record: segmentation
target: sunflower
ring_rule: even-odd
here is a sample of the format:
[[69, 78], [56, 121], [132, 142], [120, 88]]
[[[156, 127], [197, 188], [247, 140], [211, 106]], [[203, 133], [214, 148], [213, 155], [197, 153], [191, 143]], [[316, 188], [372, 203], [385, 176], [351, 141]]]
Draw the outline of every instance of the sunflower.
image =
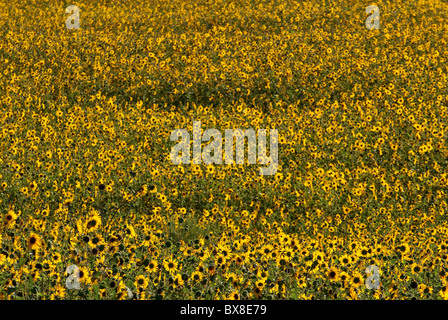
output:
[[238, 292], [237, 291], [233, 291], [233, 292], [229, 294], [227, 298], [230, 300], [240, 300], [240, 297]]
[[98, 212], [94, 210], [90, 213], [90, 214], [88, 218], [86, 219], [86, 223], [85, 227], [88, 232], [93, 232], [97, 230], [101, 225], [101, 218]]
[[352, 277], [351, 276], [350, 282], [352, 286], [352, 287], [357, 288], [361, 286], [363, 282], [363, 278], [361, 274], [359, 272], [355, 272]]
[[160, 279], [161, 281], [160, 277], [159, 275], [159, 277], [155, 277], [153, 280], [153, 285], [156, 286], [160, 284]]
[[124, 300], [127, 298], [132, 298], [133, 296], [133, 295], [131, 291], [121, 280], [117, 288], [117, 296], [116, 296], [118, 300]]
[[277, 259], [279, 255], [279, 253], [277, 249], [275, 250], [273, 250], [268, 257], [268, 258], [273, 260], [277, 260]]
[[270, 254], [273, 250], [273, 246], [270, 244], [264, 244], [260, 250], [259, 248], [259, 253], [261, 254], [263, 259], [267, 260]]
[[148, 189], [150, 192], [151, 193], [156, 193], [157, 191], [157, 187], [152, 185], [150, 185], [149, 184]]
[[169, 260], [164, 260], [163, 265], [166, 270], [172, 274], [177, 272], [178, 270], [178, 263], [175, 259], [171, 258], [167, 259]]
[[216, 273], [216, 269], [214, 265], [210, 265], [208, 268], [208, 272], [210, 275], [214, 275]]
[[226, 257], [225, 259], [224, 255], [220, 254], [219, 253], [215, 260], [215, 264], [218, 265], [222, 265], [226, 263]]
[[353, 252], [354, 251], [357, 249], [358, 245], [358, 243], [356, 242], [351, 242], [349, 246], [349, 250], [350, 248]]
[[241, 255], [243, 254], [239, 255], [236, 255], [234, 259], [235, 262], [237, 266], [241, 266], [244, 263], [245, 259], [245, 255]]
[[347, 285], [345, 284], [349, 281], [349, 277], [348, 273], [343, 271], [343, 273], [342, 271], [339, 275], [339, 279], [343, 282], [343, 285]]
[[6, 255], [2, 253], [0, 253], [0, 266], [4, 264], [6, 260]]
[[441, 289], [439, 292], [439, 295], [443, 298], [441, 299], [448, 300], [448, 286], [445, 284]]
[[411, 270], [414, 275], [418, 274], [422, 271], [422, 267], [416, 263], [413, 263], [411, 266]]
[[326, 275], [329, 280], [333, 282], [339, 280], [339, 273], [337, 269], [332, 267], [327, 271]]
[[229, 256], [230, 258], [230, 250], [227, 246], [219, 245], [218, 246], [218, 253], [227, 259]]
[[350, 288], [349, 291], [349, 298], [353, 299], [354, 300], [358, 300], [359, 298], [358, 299], [358, 294], [355, 288]]
[[323, 252], [318, 251], [314, 251], [312, 255], [313, 255], [312, 261], [317, 261], [317, 263], [322, 264], [324, 261], [324, 256]]
[[4, 221], [6, 225], [13, 225], [15, 220], [17, 219], [18, 215], [12, 210], [10, 210], [4, 217]]
[[408, 244], [407, 243], [404, 243], [400, 244], [400, 245], [396, 247], [396, 250], [403, 254], [404, 255], [410, 252], [410, 248]]
[[369, 248], [366, 246], [362, 246], [360, 247], [359, 247], [357, 251], [357, 255], [361, 257], [366, 258], [370, 256], [371, 251], [371, 249], [369, 253]]
[[146, 234], [143, 239], [142, 245], [146, 247], [149, 247], [151, 244], [151, 235], [147, 234]]
[[420, 297], [423, 298], [428, 295], [432, 293], [433, 289], [433, 288], [426, 285], [422, 283], [418, 286], [418, 290], [420, 294]]
[[191, 274], [190, 279], [191, 279], [196, 282], [197, 282], [201, 281], [203, 276], [201, 272], [197, 271], [195, 271]]
[[84, 267], [79, 267], [78, 276], [79, 277], [78, 280], [86, 284], [90, 284], [91, 282], [91, 280], [88, 269]]
[[293, 249], [288, 247], [286, 248], [285, 248], [283, 253], [287, 258], [289, 262], [295, 255], [295, 253]]
[[377, 255], [378, 255], [382, 254], [383, 250], [383, 246], [381, 245], [377, 245], [374, 250], [374, 254]]
[[28, 195], [28, 191], [29, 191], [27, 187], [24, 187], [20, 189], [21, 193], [24, 195]]
[[233, 272], [227, 272], [225, 275], [226, 280], [231, 283], [238, 279], [238, 276]]
[[252, 293], [255, 298], [260, 298], [262, 294], [262, 288], [261, 288], [257, 286], [253, 288]]
[[207, 174], [212, 175], [215, 173], [215, 169], [213, 165], [208, 165], [206, 170]]
[[285, 254], [281, 254], [277, 257], [276, 261], [276, 265], [279, 267], [286, 267], [288, 264], [290, 260]]
[[117, 235], [111, 235], [108, 239], [108, 244], [111, 246], [118, 246], [121, 239], [121, 236]]
[[27, 244], [28, 249], [36, 250], [36, 249], [40, 248], [42, 240], [41, 239], [37, 234], [33, 233], [32, 233], [28, 239]]
[[343, 255], [339, 258], [339, 261], [342, 266], [346, 266], [350, 264], [351, 262], [351, 260], [349, 256], [345, 254]]
[[157, 272], [159, 268], [157, 261], [153, 260], [149, 262], [147, 267], [145, 268], [147, 272], [153, 273]]
[[41, 279], [40, 272], [37, 270], [34, 271], [30, 273], [31, 277], [31, 278], [34, 282], [40, 279]]
[[33, 191], [35, 191], [37, 187], [37, 184], [34, 180], [32, 183], [31, 181], [30, 187], [29, 185], [31, 191], [35, 192]]
[[[182, 276], [181, 274], [178, 274], [174, 277], [173, 282], [173, 288], [180, 287], [184, 285], [185, 281]], [[188, 280], [188, 277], [187, 278]]]
[[134, 284], [136, 288], [146, 288], [148, 285], [148, 280], [145, 276], [141, 275], [137, 276], [135, 281]]
[[159, 252], [155, 246], [153, 244], [152, 246], [148, 248], [148, 250], [152, 257], [157, 258], [159, 254]]
[[258, 280], [255, 283], [256, 287], [259, 287], [261, 289], [265, 287], [267, 278], [262, 278]]
[[58, 284], [54, 287], [55, 295], [61, 298], [65, 297], [66, 293], [66, 289], [62, 285]]

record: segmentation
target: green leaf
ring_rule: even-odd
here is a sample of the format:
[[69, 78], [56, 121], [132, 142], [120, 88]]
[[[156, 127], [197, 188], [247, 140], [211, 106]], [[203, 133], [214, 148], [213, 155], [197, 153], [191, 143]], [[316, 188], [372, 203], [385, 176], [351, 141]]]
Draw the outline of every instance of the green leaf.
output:
[[97, 284], [94, 284], [92, 287], [94, 295], [94, 299], [96, 300], [100, 300], [99, 288]]
[[130, 289], [131, 289], [131, 291], [136, 288], [134, 288], [134, 284], [131, 280], [127, 280], [129, 281], [125, 282], [126, 286]]
[[27, 261], [27, 257], [25, 255], [23, 258], [22, 256], [19, 260], [19, 268], [23, 266]]

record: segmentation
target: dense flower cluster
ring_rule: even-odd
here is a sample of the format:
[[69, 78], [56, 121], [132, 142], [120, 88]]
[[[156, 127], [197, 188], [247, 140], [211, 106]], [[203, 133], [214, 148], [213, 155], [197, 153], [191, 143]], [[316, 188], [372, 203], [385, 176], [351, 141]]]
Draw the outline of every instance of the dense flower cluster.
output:
[[[76, 4], [80, 9], [80, 29], [67, 30], [65, 9], [60, 2], [14, 0], [0, 4], [0, 197], [0, 299], [127, 299], [130, 290], [135, 299], [448, 299], [447, 146], [448, 95], [447, 82], [448, 33], [444, 29], [448, 7], [437, 0], [376, 2], [381, 12], [381, 29], [367, 30], [364, 1], [298, 1], [208, 0], [92, 1]], [[204, 128], [229, 129], [233, 128], [278, 129], [279, 168], [274, 176], [259, 176], [257, 164], [214, 165], [172, 165], [170, 133], [180, 127], [192, 132], [192, 120], [201, 121]], [[375, 290], [366, 288], [366, 267], [376, 265], [380, 271], [380, 287]], [[67, 266], [78, 266], [80, 289], [66, 289]]]

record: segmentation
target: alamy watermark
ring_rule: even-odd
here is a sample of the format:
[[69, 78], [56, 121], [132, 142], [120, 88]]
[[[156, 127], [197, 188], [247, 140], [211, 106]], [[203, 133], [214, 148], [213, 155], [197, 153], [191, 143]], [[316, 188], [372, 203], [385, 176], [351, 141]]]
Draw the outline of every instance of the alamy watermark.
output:
[[377, 5], [371, 5], [366, 8], [366, 14], [368, 14], [373, 13], [367, 17], [365, 24], [366, 24], [366, 28], [370, 30], [375, 29], [379, 29], [380, 27], [380, 11]]
[[66, 13], [71, 15], [66, 18], [66, 28], [69, 29], [79, 29], [80, 27], [80, 12], [79, 7], [78, 7], [74, 5], [69, 5], [65, 10]]
[[[193, 164], [199, 164], [203, 163], [208, 165], [213, 164], [222, 164], [224, 160], [227, 165], [233, 164], [234, 137], [236, 140], [236, 164], [244, 164], [245, 151], [244, 153], [245, 138], [247, 138], [248, 144], [248, 164], [257, 164], [257, 137], [253, 128], [244, 130], [238, 129], [225, 129], [225, 156], [223, 160], [222, 151], [222, 136], [220, 131], [216, 129], [206, 129], [201, 136], [201, 121], [193, 121]], [[270, 129], [270, 142], [269, 157], [267, 156], [266, 141], [266, 129], [258, 129], [258, 163], [269, 166], [260, 168], [260, 175], [272, 175], [276, 173], [278, 169], [278, 129]], [[183, 164], [190, 164], [190, 133], [185, 129], [176, 129], [171, 133], [170, 140], [177, 141], [181, 138], [177, 145], [173, 146], [170, 155], [171, 162], [176, 165]], [[208, 142], [213, 136], [213, 141], [206, 145], [201, 152], [201, 145], [202, 141]], [[179, 158], [179, 152], [183, 153]], [[213, 150], [213, 157], [211, 154]]]
[[[65, 13], [71, 15], [66, 18], [66, 29], [80, 29], [80, 8], [75, 5], [70, 5], [65, 9]], [[366, 8], [366, 14], [369, 14], [365, 22], [366, 27], [370, 30], [375, 29], [380, 29], [380, 11], [377, 5], [371, 5]]]

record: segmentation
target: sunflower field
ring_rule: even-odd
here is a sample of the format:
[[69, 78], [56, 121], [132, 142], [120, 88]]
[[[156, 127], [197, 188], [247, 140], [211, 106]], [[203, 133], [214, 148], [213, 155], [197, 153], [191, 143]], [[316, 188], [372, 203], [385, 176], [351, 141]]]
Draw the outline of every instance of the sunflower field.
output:
[[[0, 0], [0, 300], [121, 299], [448, 299], [448, 136], [448, 97], [447, 76], [448, 42], [448, 3], [440, 0], [395, 1], [279, 0], [91, 0], [87, 1]], [[231, 128], [278, 129], [278, 169], [274, 175], [259, 175], [259, 164], [204, 164], [174, 165], [170, 160], [170, 132], [181, 127], [192, 133], [193, 121], [201, 121], [203, 130], [213, 127], [221, 132]], [[380, 28], [366, 28], [370, 4], [379, 7]], [[79, 7], [79, 28], [67, 28], [67, 6]], [[373, 288], [368, 281], [377, 279]]]

